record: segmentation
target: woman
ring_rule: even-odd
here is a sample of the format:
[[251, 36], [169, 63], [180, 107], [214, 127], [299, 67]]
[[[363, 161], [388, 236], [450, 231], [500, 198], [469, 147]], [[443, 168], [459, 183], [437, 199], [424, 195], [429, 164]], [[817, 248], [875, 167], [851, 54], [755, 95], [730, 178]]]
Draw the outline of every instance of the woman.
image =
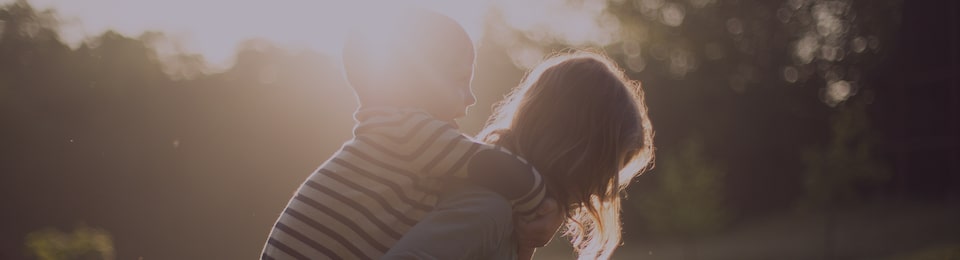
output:
[[607, 57], [590, 51], [556, 55], [537, 66], [525, 79], [495, 110], [488, 123], [478, 136], [483, 141], [503, 147], [528, 160], [544, 177], [550, 194], [558, 203], [565, 218], [565, 233], [582, 259], [608, 259], [621, 239], [620, 207], [621, 193], [633, 179], [651, 167], [653, 158], [653, 129], [648, 116], [640, 84], [627, 79], [622, 71]]
[[534, 221], [511, 220], [510, 204], [497, 194], [470, 186], [454, 187], [441, 196], [437, 208], [407, 233], [382, 259], [472, 259], [531, 258], [535, 247], [546, 244], [562, 223], [566, 226], [564, 234], [569, 237], [581, 259], [608, 259], [620, 241], [620, 195], [633, 178], [650, 168], [653, 157], [652, 130], [639, 84], [626, 78], [621, 70], [605, 56], [590, 52], [576, 52], [552, 57], [538, 66], [499, 104], [478, 138], [507, 150], [527, 160], [543, 177], [550, 197], [539, 210], [543, 215]]

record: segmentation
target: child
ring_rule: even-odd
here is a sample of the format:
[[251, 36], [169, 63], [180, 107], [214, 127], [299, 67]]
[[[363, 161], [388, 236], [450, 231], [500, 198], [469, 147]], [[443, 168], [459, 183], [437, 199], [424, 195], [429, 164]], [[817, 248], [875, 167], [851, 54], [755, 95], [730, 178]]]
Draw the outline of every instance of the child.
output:
[[499, 194], [510, 201], [514, 210], [525, 219], [535, 218], [537, 206], [545, 199], [546, 190], [539, 174], [529, 165], [502, 149], [476, 142], [460, 134], [453, 119], [463, 116], [466, 108], [476, 102], [470, 90], [474, 56], [473, 44], [464, 30], [450, 18], [428, 11], [412, 11], [379, 25], [388, 33], [374, 34], [361, 31], [349, 37], [344, 50], [345, 73], [362, 106], [355, 114], [354, 138], [350, 140], [303, 183], [276, 222], [263, 250], [262, 259], [374, 259], [382, 257], [404, 234], [432, 211], [445, 188], [476, 184]]

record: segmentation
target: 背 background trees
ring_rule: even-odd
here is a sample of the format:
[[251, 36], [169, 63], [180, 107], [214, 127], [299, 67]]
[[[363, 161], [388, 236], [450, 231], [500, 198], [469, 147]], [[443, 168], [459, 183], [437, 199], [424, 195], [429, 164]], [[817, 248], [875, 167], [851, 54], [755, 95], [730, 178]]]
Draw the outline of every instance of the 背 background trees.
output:
[[[960, 196], [958, 168], [957, 4], [947, 1], [842, 0], [614, 0], [606, 1], [537, 1], [542, 5], [596, 11], [590, 33], [579, 33], [570, 25], [522, 23], [508, 4], [491, 10], [484, 16], [486, 26], [479, 42], [475, 90], [480, 102], [460, 124], [468, 134], [478, 131], [494, 103], [518, 83], [526, 70], [546, 54], [571, 48], [592, 48], [606, 52], [634, 79], [642, 81], [656, 134], [657, 166], [630, 185], [624, 205], [625, 241], [615, 259], [885, 258], [959, 255], [960, 213], [955, 206]], [[64, 28], [74, 21], [52, 9], [38, 8], [29, 1], [19, 0], [0, 4], [0, 206], [0, 259], [232, 259], [256, 256], [274, 220], [299, 182], [351, 135], [355, 102], [333, 54], [286, 47], [263, 37], [237, 42], [230, 64], [218, 65], [188, 48], [174, 48], [178, 39], [160, 30], [134, 35], [110, 31], [96, 33], [77, 43], [64, 40]], [[562, 241], [539, 253], [544, 257], [567, 257], [569, 250]], [[315, 33], [308, 24], [297, 24], [305, 34]]]

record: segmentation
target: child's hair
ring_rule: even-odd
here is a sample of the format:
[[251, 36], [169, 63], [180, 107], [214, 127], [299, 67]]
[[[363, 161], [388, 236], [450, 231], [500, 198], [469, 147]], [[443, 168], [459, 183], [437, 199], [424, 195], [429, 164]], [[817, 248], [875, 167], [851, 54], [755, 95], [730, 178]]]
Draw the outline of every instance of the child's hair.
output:
[[536, 68], [499, 104], [479, 136], [484, 141], [505, 147], [530, 161], [543, 175], [551, 194], [566, 213], [565, 235], [569, 237], [581, 259], [608, 258], [621, 241], [620, 194], [634, 178], [652, 167], [653, 153], [653, 129], [648, 117], [640, 84], [627, 79], [622, 71], [608, 58], [598, 53], [582, 51], [551, 57]]
[[344, 73], [351, 86], [355, 91], [361, 104], [374, 103], [387, 103], [418, 104], [439, 99], [435, 94], [435, 89], [426, 89], [435, 85], [449, 85], [446, 76], [467, 77], [472, 76], [474, 46], [468, 34], [460, 24], [451, 18], [440, 13], [413, 7], [398, 7], [387, 14], [375, 18], [376, 21], [357, 25], [348, 32], [343, 51]]

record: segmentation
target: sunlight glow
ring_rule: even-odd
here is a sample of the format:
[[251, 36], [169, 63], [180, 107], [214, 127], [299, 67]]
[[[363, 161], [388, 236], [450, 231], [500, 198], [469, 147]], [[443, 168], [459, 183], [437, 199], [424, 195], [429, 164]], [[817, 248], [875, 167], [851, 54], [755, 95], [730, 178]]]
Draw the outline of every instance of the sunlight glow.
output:
[[[602, 46], [616, 42], [620, 23], [608, 13], [606, 0], [586, 0], [582, 1], [548, 0], [517, 1], [505, 0], [368, 0], [362, 1], [340, 0], [275, 0], [271, 1], [185, 0], [151, 1], [145, 0], [32, 0], [31, 4], [40, 9], [54, 8], [63, 23], [61, 27], [64, 40], [75, 47], [89, 37], [98, 35], [108, 29], [135, 38], [147, 31], [160, 31], [177, 43], [168, 49], [202, 54], [208, 62], [217, 65], [229, 65], [239, 43], [252, 38], [266, 39], [285, 48], [314, 50], [338, 57], [348, 27], [361, 23], [376, 23], [392, 9], [388, 5], [415, 5], [443, 13], [460, 22], [476, 43], [481, 40], [489, 21], [489, 11], [498, 9], [507, 28], [521, 32], [536, 42], [577, 45]], [[528, 63], [533, 55], [528, 46], [506, 46], [520, 49]], [[499, 42], [516, 39], [494, 39]], [[14, 0], [0, 0], [1, 4]]]
[[795, 46], [795, 56], [798, 60], [799, 64], [807, 64], [814, 60], [814, 55], [820, 46], [818, 41], [816, 37], [809, 35], [807, 35], [797, 42]]
[[854, 91], [855, 90], [849, 82], [842, 80], [837, 80], [839, 81], [834, 81], [828, 84], [823, 94], [824, 102], [831, 106], [835, 106], [840, 103], [846, 100], [850, 97], [855, 94]]
[[846, 26], [840, 17], [844, 12], [846, 8], [845, 3], [836, 1], [826, 1], [828, 2], [819, 3], [813, 6], [813, 15], [815, 19], [817, 32], [822, 36], [828, 36], [841, 33], [845, 30]]
[[[854, 0], [790, 0], [778, 11], [781, 21], [787, 22], [793, 19], [804, 22], [799, 23], [803, 36], [794, 40], [792, 53], [794, 58], [794, 66], [786, 66], [783, 71], [783, 79], [789, 83], [802, 82], [809, 75], [822, 75], [826, 85], [821, 87], [820, 97], [823, 102], [832, 107], [841, 103], [857, 93], [856, 81], [860, 73], [854, 73], [854, 68], [849, 69], [850, 73], [845, 73], [844, 59], [869, 51], [876, 51], [879, 47], [878, 37], [874, 35], [856, 35], [857, 29], [856, 16], [851, 14]], [[811, 70], [799, 70], [810, 66], [816, 67]]]
[[[379, 17], [391, 9], [383, 5], [398, 1], [297, 0], [249, 1], [207, 0], [179, 0], [157, 1], [135, 0], [32, 0], [35, 6], [42, 9], [54, 7], [65, 21], [63, 28], [64, 40], [76, 46], [86, 38], [110, 29], [134, 38], [146, 31], [161, 31], [182, 42], [189, 51], [202, 53], [212, 63], [223, 64], [231, 59], [238, 44], [247, 39], [264, 38], [288, 48], [301, 49], [310, 49], [325, 53], [335, 54], [339, 52], [348, 26], [359, 22], [376, 23]], [[486, 9], [481, 2], [429, 0], [406, 1], [410, 4], [420, 5], [451, 16], [463, 25], [475, 40], [479, 39], [482, 29], [482, 16]]]
[[[504, 45], [518, 67], [530, 68], [543, 58], [543, 52], [538, 45], [557, 43], [581, 47], [588, 46], [592, 47], [605, 46], [619, 41], [621, 32], [620, 21], [607, 10], [608, 6], [607, 0], [588, 0], [578, 1], [556, 0], [533, 0], [525, 1], [503, 0], [490, 0], [493, 11], [499, 15], [503, 26], [492, 26], [492, 35], [495, 41]], [[521, 32], [523, 37], [537, 44], [525, 43], [515, 35], [503, 30], [513, 30]]]
[[674, 27], [678, 27], [682, 24], [685, 17], [685, 12], [681, 4], [672, 3], [665, 6], [661, 9], [661, 21], [666, 25]]
[[[608, 11], [608, 0], [587, 0], [579, 1], [557, 0], [534, 0], [524, 1], [502, 0], [490, 0], [492, 9], [501, 16], [503, 27], [493, 26], [491, 31], [495, 41], [504, 45], [516, 65], [522, 68], [532, 68], [537, 62], [543, 58], [545, 51], [539, 49], [541, 45], [547, 45], [555, 43], [580, 47], [598, 47], [610, 45], [621, 40], [621, 22]], [[515, 35], [504, 31], [505, 29], [519, 31], [529, 40], [537, 44], [525, 43]]]
[[664, 0], [635, 0], [634, 5], [645, 17], [650, 18], [657, 17], [659, 9], [664, 5]]

